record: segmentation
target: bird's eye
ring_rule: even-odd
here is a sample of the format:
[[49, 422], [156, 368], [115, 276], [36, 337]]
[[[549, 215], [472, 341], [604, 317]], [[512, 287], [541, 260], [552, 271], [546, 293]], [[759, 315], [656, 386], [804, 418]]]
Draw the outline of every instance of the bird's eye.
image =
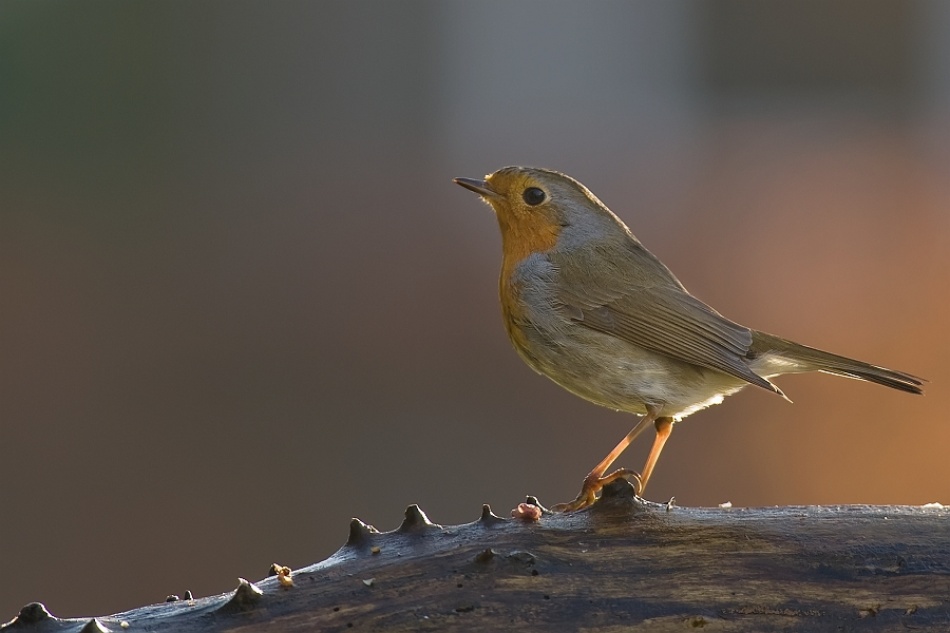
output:
[[546, 195], [544, 191], [536, 187], [528, 187], [523, 193], [523, 198], [526, 203], [531, 206], [535, 206], [542, 203], [545, 199]]

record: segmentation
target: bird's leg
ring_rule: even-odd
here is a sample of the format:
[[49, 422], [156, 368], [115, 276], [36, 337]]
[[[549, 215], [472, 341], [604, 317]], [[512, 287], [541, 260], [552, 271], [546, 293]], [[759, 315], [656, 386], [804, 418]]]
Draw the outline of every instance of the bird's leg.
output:
[[673, 426], [673, 419], [669, 417], [656, 418], [654, 424], [656, 431], [656, 435], [654, 443], [648, 456], [640, 478], [640, 488], [637, 494], [641, 496], [644, 491], [665, 444], [671, 433]]
[[638, 495], [642, 487], [640, 475], [634, 471], [622, 468], [605, 476], [606, 471], [619, 456], [650, 423], [657, 419], [658, 411], [652, 407], [648, 407], [647, 413], [643, 415], [634, 427], [621, 441], [585, 478], [581, 491], [573, 501], [568, 503], [556, 504], [552, 509], [557, 512], [571, 512], [586, 508], [593, 504], [599, 491], [606, 485], [621, 478], [632, 476], [637, 480], [638, 488]]

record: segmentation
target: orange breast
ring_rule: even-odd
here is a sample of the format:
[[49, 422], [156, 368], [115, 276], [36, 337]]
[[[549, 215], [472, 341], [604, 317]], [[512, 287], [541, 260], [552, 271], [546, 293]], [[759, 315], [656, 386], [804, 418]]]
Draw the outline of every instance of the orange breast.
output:
[[524, 353], [528, 353], [527, 340], [521, 328], [527, 321], [524, 305], [521, 298], [521, 282], [516, 280], [514, 272], [517, 266], [530, 255], [550, 251], [556, 244], [562, 227], [541, 214], [531, 214], [498, 218], [503, 240], [503, 259], [499, 287], [500, 299], [506, 328], [512, 343]]

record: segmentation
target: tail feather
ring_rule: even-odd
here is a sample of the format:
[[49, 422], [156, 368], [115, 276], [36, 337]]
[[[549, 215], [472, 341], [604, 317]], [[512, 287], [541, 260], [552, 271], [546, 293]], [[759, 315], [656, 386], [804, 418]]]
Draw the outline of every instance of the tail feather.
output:
[[750, 358], [773, 355], [780, 357], [783, 362], [791, 363], [790, 373], [812, 371], [818, 371], [834, 375], [867, 381], [902, 391], [919, 395], [924, 393], [922, 387], [925, 380], [911, 374], [874, 365], [807, 346], [761, 332], [753, 332], [753, 345], [750, 350]]

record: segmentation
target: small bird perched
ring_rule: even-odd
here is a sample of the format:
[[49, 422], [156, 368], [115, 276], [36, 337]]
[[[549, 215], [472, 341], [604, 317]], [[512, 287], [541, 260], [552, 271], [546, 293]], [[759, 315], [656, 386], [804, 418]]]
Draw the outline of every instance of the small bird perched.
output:
[[[664, 264], [642, 245], [623, 222], [581, 183], [556, 171], [516, 166], [501, 169], [483, 179], [455, 178], [454, 182], [476, 193], [494, 209], [502, 236], [503, 256], [500, 279], [500, 297], [505, 327], [515, 349], [528, 365], [576, 395], [597, 404], [642, 416], [632, 430], [587, 476], [575, 501], [553, 507], [559, 511], [575, 511], [591, 505], [604, 484], [629, 476], [638, 482], [637, 493], [642, 495], [674, 423], [695, 412], [715, 404], [750, 384], [786, 397], [769, 379], [782, 374], [816, 371], [867, 381], [921, 395], [922, 378], [815, 349], [734, 323], [691, 295]], [[607, 470], [633, 440], [652, 423], [657, 436], [641, 473], [621, 468], [607, 475]]]

